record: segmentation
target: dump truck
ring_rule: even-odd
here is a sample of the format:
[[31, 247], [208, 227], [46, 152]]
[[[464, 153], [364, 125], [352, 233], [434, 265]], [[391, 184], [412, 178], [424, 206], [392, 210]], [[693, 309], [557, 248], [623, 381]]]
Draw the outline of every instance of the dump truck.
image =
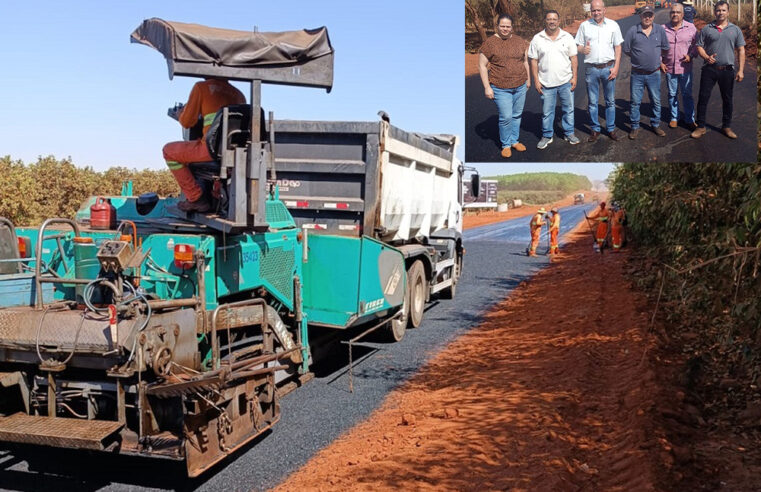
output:
[[265, 119], [260, 96], [262, 83], [331, 89], [334, 51], [325, 28], [277, 33], [234, 31], [154, 19], [145, 20], [131, 35], [132, 41], [154, 48], [166, 58], [170, 76], [212, 77], [249, 83], [250, 103], [221, 108], [205, 138], [214, 161], [190, 166], [214, 204], [211, 213], [184, 213], [176, 207], [182, 197], [134, 196], [92, 197], [73, 218], [48, 218], [38, 227], [19, 227], [0, 217], [0, 442], [167, 458], [185, 462], [189, 477], [200, 474], [279, 422], [281, 394], [308, 381], [321, 335], [310, 341], [310, 333], [384, 330], [390, 342], [403, 339], [406, 328], [420, 326], [427, 300], [454, 296], [463, 265], [462, 220], [463, 165], [456, 159], [457, 136], [408, 133], [383, 120], [362, 122], [276, 121], [272, 113]]

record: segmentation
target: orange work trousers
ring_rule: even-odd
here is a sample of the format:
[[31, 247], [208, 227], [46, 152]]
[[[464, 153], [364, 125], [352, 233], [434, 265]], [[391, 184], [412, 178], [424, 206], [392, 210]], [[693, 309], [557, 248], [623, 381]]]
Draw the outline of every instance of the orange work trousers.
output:
[[614, 225], [611, 227], [612, 245], [614, 250], [620, 250], [622, 245], [623, 237], [623, 227]]
[[213, 159], [210, 155], [204, 139], [196, 139], [198, 140], [170, 142], [163, 147], [163, 155], [167, 165], [175, 178], [180, 188], [188, 200], [192, 202], [196, 201], [201, 198], [202, 191], [191, 172], [188, 168], [188, 164], [213, 161]]
[[599, 246], [602, 247], [603, 244], [607, 235], [608, 223], [600, 221], [598, 224], [596, 232], [596, 239]]
[[556, 254], [559, 252], [558, 239], [558, 229], [551, 229], [550, 232], [550, 254]]
[[530, 254], [535, 254], [540, 240], [541, 230], [541, 226], [531, 230], [531, 239]]

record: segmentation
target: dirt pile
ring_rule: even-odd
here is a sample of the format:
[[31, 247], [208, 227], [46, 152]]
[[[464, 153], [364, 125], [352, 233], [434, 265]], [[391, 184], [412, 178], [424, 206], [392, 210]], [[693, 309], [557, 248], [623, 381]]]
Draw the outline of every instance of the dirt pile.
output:
[[281, 485], [277, 490], [479, 489], [496, 490], [650, 490], [659, 488], [660, 478], [681, 453], [664, 439], [658, 425], [663, 410], [653, 403], [661, 390], [656, 384], [656, 369], [650, 363], [654, 340], [648, 333], [649, 310], [624, 277], [626, 254], [593, 254], [587, 230], [577, 228], [561, 255], [552, 265], [518, 288], [486, 316], [485, 322], [451, 344], [402, 388], [390, 394], [383, 406], [364, 422], [334, 442]]

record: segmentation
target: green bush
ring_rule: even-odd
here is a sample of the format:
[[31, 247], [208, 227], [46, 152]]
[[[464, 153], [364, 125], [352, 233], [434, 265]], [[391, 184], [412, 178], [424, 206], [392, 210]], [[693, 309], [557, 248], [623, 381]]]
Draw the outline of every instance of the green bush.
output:
[[498, 203], [504, 203], [509, 202], [514, 199], [518, 199], [522, 200], [523, 204], [532, 205], [546, 204], [559, 201], [566, 197], [568, 193], [562, 191], [552, 190], [543, 190], [539, 191], [533, 190], [505, 190], [503, 191], [498, 191]]
[[487, 177], [483, 179], [494, 179], [498, 180], [498, 190], [521, 191], [546, 191], [563, 192], [563, 196], [578, 190], [587, 190], [591, 188], [591, 183], [587, 177], [569, 173], [557, 173], [546, 172], [542, 173], [528, 173]]
[[0, 215], [9, 219], [15, 224], [21, 226], [29, 226], [38, 225], [48, 217], [72, 217], [88, 197], [96, 195], [117, 195], [121, 192], [122, 182], [129, 180], [133, 180], [133, 191], [136, 195], [148, 191], [153, 191], [163, 196], [180, 192], [176, 183], [169, 170], [131, 170], [119, 167], [111, 168], [104, 172], [97, 172], [90, 167], [78, 168], [69, 159], [57, 160], [52, 156], [42, 157], [35, 163], [26, 165], [20, 160], [13, 160], [8, 156], [0, 158], [0, 174], [3, 178], [0, 188]]
[[638, 245], [638, 283], [655, 297], [661, 292], [659, 316], [668, 326], [693, 333], [696, 341], [690, 349], [694, 357], [717, 361], [715, 371], [728, 374], [756, 385], [761, 374], [761, 207], [761, 164], [639, 164], [620, 165], [611, 176], [613, 197], [626, 208], [633, 238]]

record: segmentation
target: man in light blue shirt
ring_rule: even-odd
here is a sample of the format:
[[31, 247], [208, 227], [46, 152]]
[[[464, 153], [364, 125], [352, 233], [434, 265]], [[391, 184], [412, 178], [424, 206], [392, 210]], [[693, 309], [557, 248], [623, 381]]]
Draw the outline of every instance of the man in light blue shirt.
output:
[[606, 109], [605, 113], [606, 127], [609, 137], [616, 142], [619, 138], [615, 126], [615, 80], [619, 71], [623, 39], [618, 22], [604, 17], [605, 9], [603, 0], [592, 0], [591, 5], [591, 18], [581, 24], [575, 38], [579, 52], [584, 54], [585, 79], [587, 88], [588, 102], [588, 107], [591, 123], [591, 132], [587, 142], [595, 142], [600, 135], [601, 127], [598, 117], [598, 109], [599, 87], [602, 83]]

